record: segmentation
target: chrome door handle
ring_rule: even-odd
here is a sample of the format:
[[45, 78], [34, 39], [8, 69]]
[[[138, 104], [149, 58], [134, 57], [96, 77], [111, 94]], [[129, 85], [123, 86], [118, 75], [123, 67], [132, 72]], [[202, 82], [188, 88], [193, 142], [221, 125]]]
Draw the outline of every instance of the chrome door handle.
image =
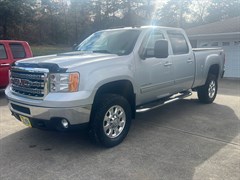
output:
[[163, 65], [166, 66], [171, 66], [173, 64], [168, 62], [167, 62]]
[[4, 66], [2, 67], [6, 66], [10, 66], [10, 64], [6, 63], [4, 64], [0, 64], [0, 66]]

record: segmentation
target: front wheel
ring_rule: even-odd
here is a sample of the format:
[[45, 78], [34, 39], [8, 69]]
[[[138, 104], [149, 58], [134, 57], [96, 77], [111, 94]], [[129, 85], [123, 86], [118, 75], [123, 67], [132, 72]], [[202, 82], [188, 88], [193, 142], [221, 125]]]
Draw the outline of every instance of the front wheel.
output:
[[198, 98], [200, 102], [208, 104], [213, 102], [215, 100], [217, 93], [218, 88], [218, 84], [217, 77], [214, 75], [212, 75], [210, 74], [207, 79], [205, 85], [199, 88], [198, 88], [197, 92], [198, 94]]
[[90, 134], [93, 139], [101, 144], [106, 147], [112, 147], [117, 145], [121, 143], [126, 136], [129, 130], [131, 122], [131, 108], [127, 100], [123, 97], [118, 95], [112, 94], [107, 94], [100, 98], [95, 106], [93, 116], [91, 120], [90, 129]]

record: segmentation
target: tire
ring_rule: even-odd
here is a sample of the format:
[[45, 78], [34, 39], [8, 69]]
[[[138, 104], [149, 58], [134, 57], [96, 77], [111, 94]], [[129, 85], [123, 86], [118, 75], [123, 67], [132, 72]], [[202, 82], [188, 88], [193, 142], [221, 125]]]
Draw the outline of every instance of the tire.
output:
[[93, 113], [90, 124], [90, 130], [89, 132], [91, 139], [100, 144], [106, 147], [113, 147], [121, 143], [127, 135], [131, 124], [131, 108], [127, 100], [123, 97], [118, 95], [112, 94], [106, 94], [101, 97], [101, 98], [97, 100], [96, 104], [94, 104]]
[[209, 75], [206, 81], [205, 85], [199, 88], [198, 88], [197, 92], [199, 101], [203, 103], [208, 104], [212, 103], [215, 99], [217, 94], [218, 87], [218, 83], [217, 78], [215, 75], [209, 74]]

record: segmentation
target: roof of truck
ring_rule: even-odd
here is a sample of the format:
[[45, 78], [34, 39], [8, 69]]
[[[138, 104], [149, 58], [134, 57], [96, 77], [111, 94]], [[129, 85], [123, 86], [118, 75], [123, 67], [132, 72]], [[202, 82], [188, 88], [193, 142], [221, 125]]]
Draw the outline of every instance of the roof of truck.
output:
[[107, 29], [104, 30], [115, 30], [128, 29], [132, 29], [141, 30], [145, 29], [158, 28], [170, 30], [183, 30], [180, 28], [169, 27], [161, 26], [134, 26], [130, 27], [114, 27]]

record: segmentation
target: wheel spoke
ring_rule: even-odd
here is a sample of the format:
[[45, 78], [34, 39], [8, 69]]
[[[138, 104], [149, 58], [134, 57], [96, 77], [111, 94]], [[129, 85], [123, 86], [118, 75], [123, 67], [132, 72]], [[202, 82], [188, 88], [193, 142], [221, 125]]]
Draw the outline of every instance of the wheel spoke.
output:
[[104, 125], [104, 129], [108, 128], [110, 126], [110, 122], [108, 121], [103, 122], [106, 123]]
[[120, 120], [121, 119], [125, 119], [125, 113], [123, 112], [122, 111], [119, 115]]
[[116, 132], [114, 128], [113, 128], [111, 133], [111, 137], [115, 137], [116, 136]]
[[125, 123], [125, 121], [120, 121], [119, 125], [120, 127], [124, 127]]
[[110, 116], [112, 117], [114, 113], [114, 108], [110, 108], [112, 109], [109, 109]]
[[108, 124], [110, 124], [110, 118], [106, 116], [104, 118], [103, 124], [104, 122], [103, 126], [104, 124], [104, 127], [106, 122], [106, 126]]
[[118, 116], [121, 117], [124, 113], [124, 111], [123, 113], [120, 109], [118, 112]]
[[113, 109], [113, 113], [116, 114], [117, 114], [118, 110], [118, 107], [114, 107]]
[[111, 134], [112, 130], [111, 128], [107, 128], [105, 129], [104, 130], [105, 134], [109, 136]]
[[119, 135], [120, 133], [119, 129], [116, 127], [114, 130], [116, 135]]

